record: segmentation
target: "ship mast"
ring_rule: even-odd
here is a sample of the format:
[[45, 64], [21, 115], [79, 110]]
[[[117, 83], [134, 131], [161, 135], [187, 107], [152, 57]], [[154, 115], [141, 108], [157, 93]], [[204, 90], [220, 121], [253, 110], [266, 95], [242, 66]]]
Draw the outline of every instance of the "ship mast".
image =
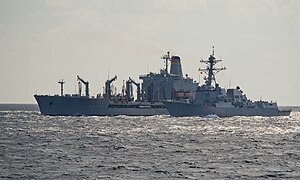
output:
[[213, 48], [212, 55], [209, 56], [208, 60], [200, 60], [201, 63], [204, 63], [208, 66], [205, 68], [199, 68], [198, 71], [204, 72], [209, 76], [206, 79], [205, 84], [210, 87], [211, 87], [212, 81], [214, 80], [216, 84], [216, 82], [215, 75], [221, 71], [226, 69], [225, 67], [217, 68], [215, 66], [217, 63], [223, 61], [220, 59], [216, 59], [214, 55], [214, 46], [211, 47]]
[[166, 55], [164, 55], [161, 59], [165, 60], [165, 66], [166, 64], [165, 71], [167, 77], [168, 75], [168, 62], [171, 58], [170, 57], [170, 52], [168, 51]]
[[64, 79], [58, 81], [60, 82], [58, 82], [60, 85], [61, 90], [60, 88], [61, 91], [61, 96], [65, 95], [64, 94], [64, 87], [63, 87], [65, 82], [62, 80]]

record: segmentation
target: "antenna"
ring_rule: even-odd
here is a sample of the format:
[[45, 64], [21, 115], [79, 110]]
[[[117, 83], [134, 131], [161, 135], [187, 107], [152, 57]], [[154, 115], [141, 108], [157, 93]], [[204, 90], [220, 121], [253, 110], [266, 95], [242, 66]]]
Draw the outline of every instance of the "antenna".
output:
[[213, 51], [212, 56], [214, 56], [214, 46], [212, 46], [213, 50], [212, 53]]
[[167, 54], [166, 65], [166, 74], [168, 74], [168, 62], [170, 58], [170, 52], [168, 50]]

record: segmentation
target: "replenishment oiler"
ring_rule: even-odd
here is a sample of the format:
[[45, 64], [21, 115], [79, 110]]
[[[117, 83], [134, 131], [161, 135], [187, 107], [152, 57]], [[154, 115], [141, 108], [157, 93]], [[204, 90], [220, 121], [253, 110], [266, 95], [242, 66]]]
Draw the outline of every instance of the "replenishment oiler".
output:
[[174, 100], [170, 100], [166, 102], [167, 109], [171, 116], [200, 116], [217, 115], [218, 117], [241, 116], [289, 116], [292, 110], [279, 110], [276, 102], [269, 102], [260, 100], [254, 102], [246, 97], [246, 96], [239, 86], [235, 87], [237, 88], [229, 89], [221, 88], [217, 82], [216, 84], [216, 74], [221, 71], [226, 69], [224, 68], [226, 67], [216, 68], [215, 65], [222, 60], [217, 60], [214, 55], [214, 48], [211, 56], [209, 56], [208, 60], [202, 60], [199, 62], [207, 64], [207, 68], [199, 68], [199, 72], [203, 72], [208, 75], [205, 78], [205, 83], [202, 85], [197, 87], [197, 90], [193, 93], [193, 97], [189, 97], [184, 99]]
[[[130, 78], [125, 82], [123, 80], [123, 85], [122, 92], [118, 93], [113, 93], [112, 83], [117, 80], [117, 76], [107, 80], [105, 83], [105, 91], [101, 94], [97, 94], [95, 97], [90, 95], [89, 90], [89, 82], [82, 79], [81, 77], [77, 76], [79, 89], [78, 87], [79, 92], [75, 94], [64, 94], [64, 80], [59, 81], [61, 91], [59, 95], [34, 95], [39, 107], [41, 114], [46, 115], [65, 115], [69, 116], [86, 115], [109, 116], [123, 115], [136, 116], [144, 116], [168, 114], [165, 103], [167, 101], [191, 98], [198, 85], [193, 79], [188, 77], [188, 75], [183, 76], [181, 64], [181, 60], [179, 56], [170, 56], [169, 52], [161, 58], [165, 61], [165, 67], [158, 73], [153, 73], [151, 72], [145, 75], [140, 75], [139, 78], [143, 82], [141, 83], [137, 82]], [[134, 97], [133, 90], [133, 85], [136, 86], [136, 97]], [[85, 87], [85, 94], [82, 94], [82, 83]], [[169, 60], [171, 63], [170, 72], [168, 69]]]

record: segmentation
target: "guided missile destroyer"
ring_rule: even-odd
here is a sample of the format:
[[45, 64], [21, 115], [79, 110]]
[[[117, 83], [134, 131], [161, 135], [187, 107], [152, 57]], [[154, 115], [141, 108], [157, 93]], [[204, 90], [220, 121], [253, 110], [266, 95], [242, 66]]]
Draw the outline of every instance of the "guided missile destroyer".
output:
[[272, 102], [262, 101], [263, 100], [253, 102], [252, 100], [248, 99], [239, 86], [235, 87], [237, 88], [229, 89], [221, 88], [217, 82], [216, 84], [216, 74], [221, 71], [226, 69], [225, 67], [217, 68], [216, 69], [215, 65], [222, 60], [217, 60], [214, 55], [214, 47], [213, 50], [212, 55], [209, 56], [208, 60], [202, 60], [199, 62], [207, 64], [207, 68], [199, 68], [200, 73], [204, 72], [207, 76], [205, 78], [205, 83], [202, 85], [197, 87], [197, 90], [193, 93], [193, 97], [188, 97], [184, 99], [176, 100], [171, 100], [166, 103], [167, 108], [171, 116], [199, 116], [216, 115], [220, 117], [239, 116], [286, 116], [290, 115], [291, 110], [279, 110], [276, 102]]
[[[89, 82], [82, 79], [81, 77], [77, 76], [79, 92], [75, 94], [64, 94], [64, 81], [62, 80], [58, 82], [60, 85], [61, 91], [60, 95], [34, 95], [40, 109], [41, 114], [46, 115], [71, 115], [69, 116], [84, 115], [111, 116], [120, 115], [143, 116], [169, 114], [168, 113], [164, 102], [177, 99], [177, 100], [181, 99], [190, 98], [198, 85], [193, 79], [188, 77], [188, 75], [183, 76], [181, 64], [181, 60], [179, 56], [170, 56], [169, 52], [161, 58], [165, 61], [165, 67], [158, 73], [153, 73], [151, 72], [145, 75], [140, 75], [139, 78], [142, 82], [141, 84], [130, 78], [125, 82], [123, 81], [122, 93], [113, 93], [112, 88], [112, 83], [117, 80], [117, 76], [107, 80], [105, 83], [105, 90], [103, 94], [99, 94], [95, 97], [90, 95], [89, 90]], [[134, 98], [133, 91], [133, 85], [136, 86], [136, 98]], [[82, 94], [82, 83], [85, 87], [85, 95]], [[168, 66], [169, 62], [171, 62], [170, 72]]]

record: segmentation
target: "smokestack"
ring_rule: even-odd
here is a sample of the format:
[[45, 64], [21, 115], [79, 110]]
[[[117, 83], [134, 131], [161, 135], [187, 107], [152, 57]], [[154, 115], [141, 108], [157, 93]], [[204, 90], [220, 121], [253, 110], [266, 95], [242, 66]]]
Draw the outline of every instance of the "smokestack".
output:
[[170, 74], [177, 75], [182, 78], [183, 78], [182, 68], [181, 65], [181, 61], [179, 56], [172, 56], [171, 61], [171, 65]]

